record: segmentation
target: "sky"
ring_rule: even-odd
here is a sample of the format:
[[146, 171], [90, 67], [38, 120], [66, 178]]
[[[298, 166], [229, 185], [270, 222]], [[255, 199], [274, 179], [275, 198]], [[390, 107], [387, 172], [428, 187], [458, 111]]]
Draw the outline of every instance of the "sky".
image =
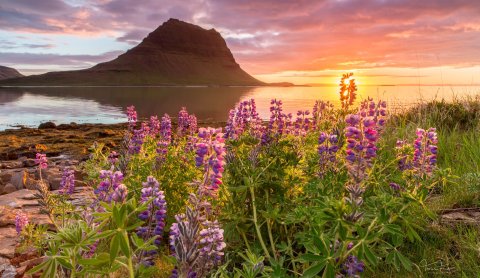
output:
[[271, 82], [291, 82], [297, 84], [336, 84], [342, 73], [353, 71], [358, 83], [363, 85], [398, 84], [420, 85], [439, 84], [458, 84], [471, 85], [480, 84], [480, 1], [476, 0], [299, 0], [295, 1], [277, 0], [178, 0], [0, 0], [0, 65], [12, 67], [27, 75], [55, 71], [87, 68], [101, 62], [110, 60], [137, 44], [150, 32], [170, 18], [175, 18], [219, 31], [242, 68], [262, 81]]

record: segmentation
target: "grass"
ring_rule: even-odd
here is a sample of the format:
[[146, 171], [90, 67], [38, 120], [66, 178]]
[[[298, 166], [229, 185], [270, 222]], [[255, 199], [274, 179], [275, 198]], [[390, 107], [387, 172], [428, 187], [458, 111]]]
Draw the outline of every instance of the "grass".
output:
[[[445, 211], [463, 208], [480, 208], [480, 97], [461, 100], [457, 99], [452, 102], [438, 101], [427, 102], [396, 114], [385, 133], [388, 144], [395, 144], [396, 138], [403, 138], [412, 133], [418, 127], [428, 128], [437, 127], [439, 146], [439, 152], [438, 163], [441, 168], [449, 170], [456, 178], [447, 181], [438, 187], [435, 194], [428, 199], [427, 204], [430, 209], [440, 215]], [[383, 277], [480, 277], [480, 222], [476, 224], [451, 224], [441, 223], [437, 219], [429, 223], [421, 235], [423, 244], [406, 244], [403, 251], [416, 263], [416, 271], [410, 273], [398, 272], [393, 269], [376, 269], [375, 273], [367, 273], [366, 276]]]

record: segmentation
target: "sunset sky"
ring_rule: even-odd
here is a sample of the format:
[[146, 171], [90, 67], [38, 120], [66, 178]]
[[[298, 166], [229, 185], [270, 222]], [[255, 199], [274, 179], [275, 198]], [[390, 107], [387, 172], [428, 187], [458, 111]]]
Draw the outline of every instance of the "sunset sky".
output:
[[0, 0], [0, 65], [12, 67], [27, 75], [53, 71], [87, 68], [99, 62], [110, 60], [137, 44], [144, 37], [169, 18], [176, 18], [208, 28], [214, 28], [222, 34], [238, 62], [245, 70], [261, 80], [269, 82], [287, 81], [299, 84], [314, 83], [331, 84], [336, 82], [340, 74], [346, 71], [354, 71], [359, 83], [366, 85], [389, 84], [480, 84], [480, 1], [474, 0], [367, 0], [363, 1], [345, 0], [290, 1], [272, 0], [256, 1], [228, 0], [192, 0], [186, 1], [156, 0]]

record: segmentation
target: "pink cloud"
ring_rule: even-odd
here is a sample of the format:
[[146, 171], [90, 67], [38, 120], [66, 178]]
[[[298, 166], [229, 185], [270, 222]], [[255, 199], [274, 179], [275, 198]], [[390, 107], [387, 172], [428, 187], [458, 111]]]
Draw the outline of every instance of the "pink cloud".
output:
[[214, 27], [224, 35], [238, 62], [249, 72], [259, 74], [291, 70], [315, 71], [325, 69], [336, 69], [384, 67], [399, 67], [468, 66], [480, 64], [478, 49], [480, 42], [480, 1], [457, 0], [445, 1], [423, 0], [393, 0], [389, 1], [371, 0], [362, 1], [348, 0], [297, 1], [271, 0], [261, 1], [229, 0], [201, 0], [183, 1], [149, 0], [142, 1], [134, 0], [86, 0], [82, 6], [73, 6], [61, 0], [4, 0], [0, 6], [0, 28], [4, 30], [49, 33], [68, 33], [82, 35], [122, 34], [116, 40], [134, 44], [171, 16], [209, 28]]

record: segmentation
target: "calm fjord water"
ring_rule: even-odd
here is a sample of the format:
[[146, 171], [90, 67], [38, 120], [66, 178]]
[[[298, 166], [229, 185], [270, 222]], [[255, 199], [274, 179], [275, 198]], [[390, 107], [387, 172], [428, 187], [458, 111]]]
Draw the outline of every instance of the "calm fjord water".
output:
[[[188, 111], [195, 114], [200, 121], [225, 121], [228, 116], [228, 111], [240, 101], [252, 98], [256, 100], [258, 109], [261, 117], [268, 119], [270, 100], [274, 98], [282, 99], [284, 103], [284, 111], [293, 113], [299, 110], [311, 109], [316, 100], [328, 100], [338, 105], [338, 88], [334, 86], [326, 87], [53, 87], [31, 88], [0, 88], [0, 131], [16, 125], [35, 126], [42, 122], [53, 121], [58, 124], [74, 122], [79, 123], [115, 123], [127, 121], [124, 112], [126, 106], [135, 105], [141, 117], [147, 117], [151, 115], [162, 115], [167, 112], [174, 117], [183, 105], [187, 107]], [[442, 99], [450, 100], [454, 97], [476, 96], [480, 95], [480, 87], [466, 86], [359, 86], [359, 99], [370, 97], [387, 100], [394, 109], [406, 107], [425, 100]]]

